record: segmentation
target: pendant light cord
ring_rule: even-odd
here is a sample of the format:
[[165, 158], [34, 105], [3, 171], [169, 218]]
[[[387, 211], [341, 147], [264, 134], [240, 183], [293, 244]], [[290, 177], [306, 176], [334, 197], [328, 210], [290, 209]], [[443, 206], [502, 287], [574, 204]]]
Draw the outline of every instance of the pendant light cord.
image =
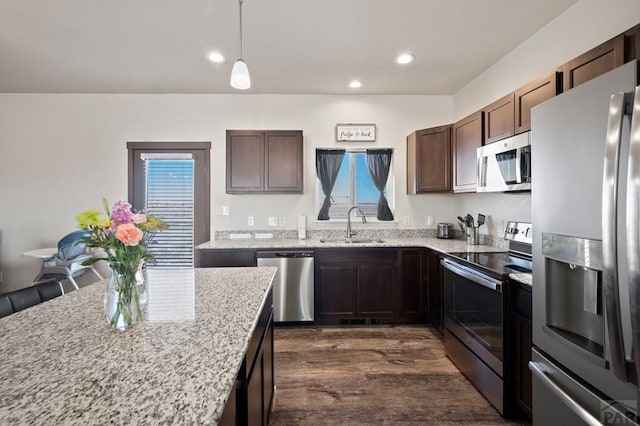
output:
[[240, 20], [239, 24], [240, 32], [240, 58], [243, 59], [243, 34], [242, 21], [243, 23], [242, 15], [242, 11], [243, 1], [245, 0], [239, 0], [239, 16]]

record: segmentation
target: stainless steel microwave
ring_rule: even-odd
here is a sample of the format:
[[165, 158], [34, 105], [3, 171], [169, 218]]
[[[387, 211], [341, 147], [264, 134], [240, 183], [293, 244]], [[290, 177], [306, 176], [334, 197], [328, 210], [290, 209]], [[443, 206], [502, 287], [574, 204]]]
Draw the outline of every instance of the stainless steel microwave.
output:
[[483, 146], [477, 149], [477, 192], [531, 191], [531, 156], [530, 131]]

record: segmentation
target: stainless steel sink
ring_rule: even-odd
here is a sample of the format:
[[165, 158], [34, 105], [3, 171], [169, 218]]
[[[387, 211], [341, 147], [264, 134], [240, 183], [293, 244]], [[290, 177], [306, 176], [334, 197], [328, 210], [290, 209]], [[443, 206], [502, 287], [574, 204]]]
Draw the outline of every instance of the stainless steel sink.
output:
[[352, 238], [350, 239], [320, 239], [320, 243], [330, 243], [353, 244], [367, 244], [380, 243], [384, 243], [384, 240], [380, 239], [356, 239]]

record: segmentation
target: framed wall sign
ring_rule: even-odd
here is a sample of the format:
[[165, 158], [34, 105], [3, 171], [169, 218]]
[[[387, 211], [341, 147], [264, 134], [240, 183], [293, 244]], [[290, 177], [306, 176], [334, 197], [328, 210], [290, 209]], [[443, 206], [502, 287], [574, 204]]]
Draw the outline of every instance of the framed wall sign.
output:
[[375, 124], [336, 124], [336, 141], [342, 141], [346, 142], [355, 141], [374, 142], [376, 139], [376, 128]]

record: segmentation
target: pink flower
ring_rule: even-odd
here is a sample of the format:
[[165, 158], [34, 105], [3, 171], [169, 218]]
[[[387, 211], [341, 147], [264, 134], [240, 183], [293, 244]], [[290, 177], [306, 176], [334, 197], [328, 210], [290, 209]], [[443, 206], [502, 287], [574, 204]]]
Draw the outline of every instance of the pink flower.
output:
[[137, 213], [139, 214], [133, 214], [132, 219], [133, 223], [136, 224], [141, 224], [147, 222], [147, 218], [145, 214]]
[[143, 232], [132, 223], [128, 223], [119, 226], [115, 234], [116, 238], [120, 241], [126, 246], [137, 246], [143, 237]]
[[132, 222], [132, 218], [133, 214], [131, 210], [131, 204], [125, 201], [119, 201], [114, 204], [111, 214], [112, 224], [112, 228], [116, 228], [120, 225]]

